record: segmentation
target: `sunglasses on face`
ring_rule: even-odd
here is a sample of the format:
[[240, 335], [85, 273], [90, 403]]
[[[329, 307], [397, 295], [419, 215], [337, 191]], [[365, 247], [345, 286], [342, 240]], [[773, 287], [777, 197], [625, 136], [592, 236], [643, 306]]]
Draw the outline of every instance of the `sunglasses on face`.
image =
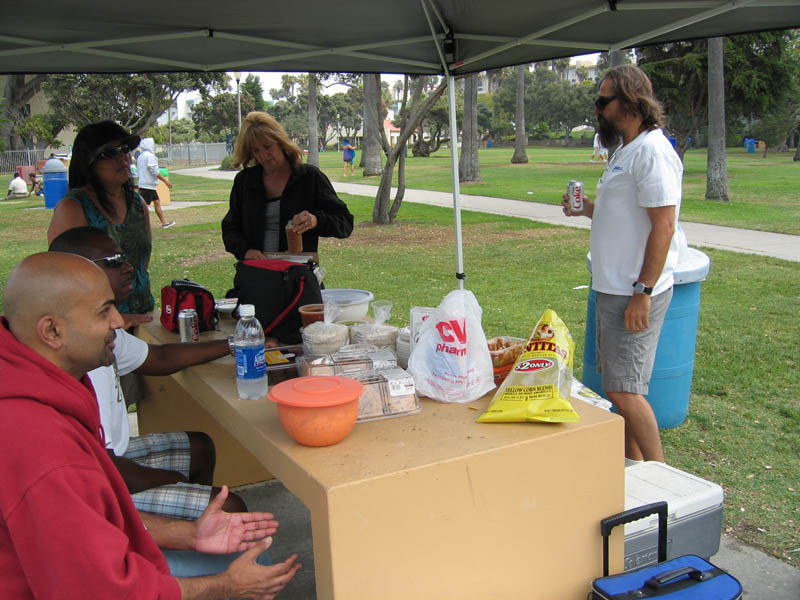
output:
[[115, 147], [107, 149], [100, 153], [96, 156], [95, 160], [108, 159], [113, 159], [118, 157], [118, 156], [130, 153], [131, 149], [127, 144], [122, 144], [122, 145]]
[[616, 99], [616, 96], [598, 96], [595, 101], [595, 105], [598, 110], [602, 110], [608, 105]]
[[122, 267], [127, 262], [126, 257], [123, 253], [118, 253], [113, 255], [105, 257], [91, 260], [94, 262], [103, 262], [106, 267], [114, 269]]

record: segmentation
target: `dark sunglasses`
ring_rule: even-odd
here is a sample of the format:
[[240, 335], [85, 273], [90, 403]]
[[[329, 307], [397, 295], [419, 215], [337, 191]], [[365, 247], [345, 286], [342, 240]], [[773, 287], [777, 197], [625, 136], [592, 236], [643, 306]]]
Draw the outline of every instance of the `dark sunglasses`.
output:
[[598, 110], [602, 110], [617, 98], [616, 96], [598, 96], [594, 103]]
[[103, 261], [106, 267], [114, 269], [122, 267], [127, 262], [125, 254], [118, 253], [111, 256], [103, 257], [104, 258], [93, 259], [92, 262], [98, 262]]
[[104, 150], [95, 157], [95, 160], [106, 159], [112, 159], [117, 157], [121, 155], [130, 153], [131, 151], [130, 147], [126, 144], [122, 144], [122, 145]]

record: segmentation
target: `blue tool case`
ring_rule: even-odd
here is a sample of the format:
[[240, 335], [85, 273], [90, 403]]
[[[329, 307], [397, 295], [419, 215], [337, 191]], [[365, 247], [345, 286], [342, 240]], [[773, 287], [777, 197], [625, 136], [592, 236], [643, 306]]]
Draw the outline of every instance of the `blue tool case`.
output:
[[[589, 600], [635, 600], [653, 598], [664, 600], [736, 600], [742, 598], [742, 586], [736, 578], [701, 557], [688, 554], [666, 561], [667, 533], [667, 502], [656, 502], [609, 517], [601, 522], [601, 533], [603, 537], [603, 559], [604, 577], [593, 580]], [[608, 575], [608, 536], [614, 527], [646, 517], [652, 514], [658, 514], [659, 525], [658, 540], [659, 563], [611, 576]]]

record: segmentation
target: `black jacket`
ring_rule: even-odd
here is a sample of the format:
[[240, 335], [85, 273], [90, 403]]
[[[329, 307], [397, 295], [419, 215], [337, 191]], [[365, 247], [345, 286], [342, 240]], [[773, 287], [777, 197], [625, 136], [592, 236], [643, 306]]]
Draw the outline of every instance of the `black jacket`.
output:
[[[329, 180], [318, 168], [311, 165], [301, 164], [293, 169], [280, 200], [280, 222], [283, 226], [297, 214], [306, 210], [317, 218], [317, 227], [303, 234], [303, 250], [307, 252], [317, 252], [319, 236], [327, 237], [346, 238], [352, 233], [354, 220], [346, 205], [337, 196]], [[265, 230], [266, 194], [262, 178], [263, 170], [259, 164], [245, 169], [237, 174], [231, 191], [229, 211], [222, 220], [221, 227], [225, 249], [242, 261], [248, 249], [262, 250]], [[280, 227], [279, 251], [287, 251], [287, 242], [284, 227]]]

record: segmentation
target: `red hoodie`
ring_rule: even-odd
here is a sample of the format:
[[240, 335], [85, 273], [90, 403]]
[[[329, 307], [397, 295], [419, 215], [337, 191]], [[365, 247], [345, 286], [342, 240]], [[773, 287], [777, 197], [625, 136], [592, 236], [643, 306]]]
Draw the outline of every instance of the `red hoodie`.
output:
[[162, 553], [144, 527], [124, 483], [105, 450], [95, 394], [87, 376], [80, 382], [24, 345], [11, 335], [4, 318], [0, 320], [0, 513], [0, 596], [15, 599], [37, 598], [180, 599], [179, 583], [171, 577]]

